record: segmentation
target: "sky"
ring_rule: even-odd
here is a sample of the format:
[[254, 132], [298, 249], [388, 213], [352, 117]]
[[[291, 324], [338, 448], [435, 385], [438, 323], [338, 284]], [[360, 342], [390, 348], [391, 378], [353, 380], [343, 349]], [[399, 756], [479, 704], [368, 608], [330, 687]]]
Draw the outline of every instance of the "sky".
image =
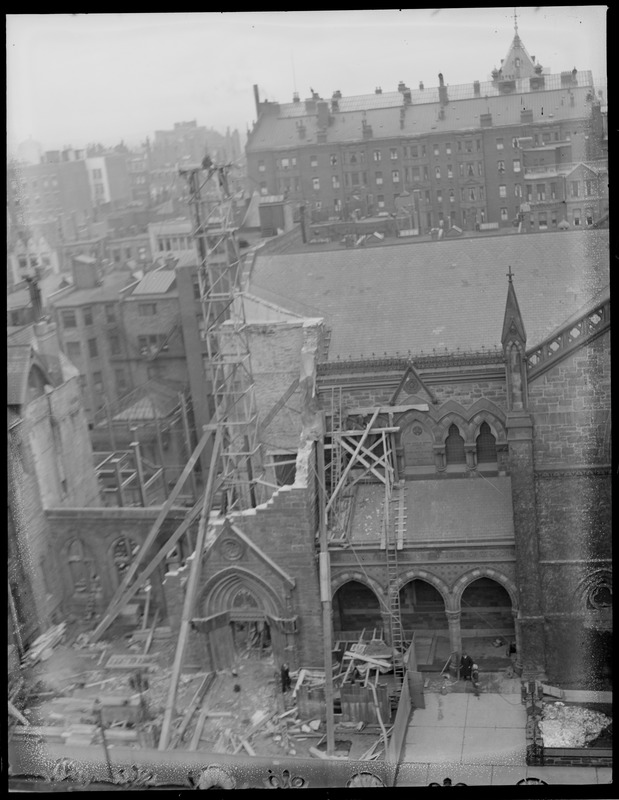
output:
[[[305, 99], [312, 89], [328, 99], [337, 88], [345, 95], [372, 93], [378, 85], [385, 91], [395, 91], [400, 80], [415, 89], [422, 80], [426, 86], [438, 86], [438, 73], [442, 71], [446, 85], [488, 80], [492, 69], [504, 58], [514, 34], [514, 7], [394, 10], [115, 14], [7, 14], [7, 131], [9, 152], [20, 142], [32, 138], [48, 150], [68, 146], [80, 148], [91, 142], [138, 144], [159, 129], [172, 129], [174, 122], [192, 120], [222, 132], [238, 129], [243, 139], [256, 117], [253, 84], [259, 85], [260, 98], [289, 103], [295, 90]], [[596, 88], [606, 88], [606, 6], [517, 7], [518, 32], [529, 54], [554, 73], [575, 68], [592, 70]]]

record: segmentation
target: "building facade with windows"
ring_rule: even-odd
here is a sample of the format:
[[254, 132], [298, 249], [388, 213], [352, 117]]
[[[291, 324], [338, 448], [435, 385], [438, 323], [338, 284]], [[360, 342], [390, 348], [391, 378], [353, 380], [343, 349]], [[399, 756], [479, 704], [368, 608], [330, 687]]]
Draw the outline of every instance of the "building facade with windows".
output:
[[[246, 151], [250, 179], [263, 195], [284, 194], [310, 211], [314, 222], [396, 212], [396, 199], [406, 191], [415, 228], [425, 234], [432, 228], [457, 226], [466, 230], [507, 227], [524, 221], [527, 230], [554, 229], [564, 217], [562, 204], [566, 187], [560, 176], [582, 164], [600, 178], [590, 189], [589, 216], [585, 213], [585, 203], [573, 205], [566, 222], [576, 227], [600, 216], [597, 209], [607, 204], [602, 114], [590, 71], [574, 70], [551, 75], [529, 56], [517, 32], [500, 70], [494, 70], [491, 81], [449, 87], [440, 74], [438, 87], [411, 89], [401, 82], [396, 93], [376, 89], [375, 94], [347, 97], [337, 90], [328, 101], [315, 93], [303, 101], [296, 94], [292, 103], [261, 102], [255, 86], [257, 120], [249, 136]], [[555, 183], [555, 202], [551, 203], [551, 183]], [[541, 166], [551, 167], [536, 178]], [[548, 199], [537, 201], [538, 193]]]

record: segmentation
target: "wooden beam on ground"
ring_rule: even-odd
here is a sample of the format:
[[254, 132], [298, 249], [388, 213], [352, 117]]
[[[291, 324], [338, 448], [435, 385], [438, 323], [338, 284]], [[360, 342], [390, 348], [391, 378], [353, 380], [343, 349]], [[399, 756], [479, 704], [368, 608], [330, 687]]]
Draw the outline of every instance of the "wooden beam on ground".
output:
[[16, 708], [10, 700], [8, 702], [8, 709], [9, 713], [23, 725], [27, 727], [31, 725], [30, 721]]
[[201, 704], [206, 693], [214, 681], [216, 677], [214, 673], [208, 673], [204, 678], [200, 684], [188, 706], [180, 725], [170, 743], [170, 749], [175, 748], [182, 740], [194, 714]]
[[184, 485], [187, 478], [194, 467], [201, 453], [212, 434], [211, 430], [205, 430], [172, 491], [160, 511], [143, 544], [140, 548], [134, 560], [129, 566], [123, 579], [113, 597], [105, 614], [89, 638], [91, 642], [97, 641], [100, 636], [114, 620], [125, 603], [124, 594], [137, 572], [149, 549], [154, 542], [165, 519]]
[[159, 615], [159, 609], [157, 609], [154, 616], [152, 625], [147, 639], [145, 645], [143, 653], [145, 655], [148, 653], [151, 646], [154, 635], [156, 625], [158, 621]]
[[208, 543], [206, 539], [208, 530], [208, 520], [212, 503], [216, 467], [219, 459], [223, 436], [223, 429], [221, 425], [217, 429], [210, 465], [194, 555], [186, 588], [179, 636], [172, 671], [167, 701], [158, 749], [162, 750], [166, 749], [169, 739], [170, 728], [176, 697], [177, 687], [193, 614], [193, 609], [201, 568], [201, 563], [204, 556], [210, 550], [217, 539], [217, 535], [213, 535]]
[[198, 749], [199, 744], [204, 726], [208, 713], [208, 709], [205, 707], [203, 707], [200, 712], [196, 726], [189, 746], [189, 750], [194, 751]]
[[380, 411], [376, 408], [355, 450], [352, 458], [342, 474], [339, 481], [334, 490], [325, 508], [325, 518], [340, 490], [344, 484], [349, 473], [353, 467], [357, 456], [370, 433], [370, 432]]

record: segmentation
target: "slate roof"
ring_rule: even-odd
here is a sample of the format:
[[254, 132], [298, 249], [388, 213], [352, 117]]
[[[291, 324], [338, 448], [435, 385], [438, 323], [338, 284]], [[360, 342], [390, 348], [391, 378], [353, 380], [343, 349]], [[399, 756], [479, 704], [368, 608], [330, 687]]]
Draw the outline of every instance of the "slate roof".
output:
[[125, 287], [133, 281], [131, 275], [125, 272], [114, 272], [105, 276], [103, 285], [87, 289], [77, 289], [57, 299], [52, 298], [50, 303], [55, 308], [71, 308], [94, 303], [109, 302], [118, 300], [121, 289]]
[[[332, 113], [333, 122], [326, 128], [326, 143], [362, 141], [362, 120], [371, 126], [374, 140], [420, 136], [433, 132], [439, 133], [480, 128], [480, 115], [491, 113], [494, 127], [520, 124], [521, 109], [532, 110], [535, 122], [579, 119], [590, 115], [590, 103], [586, 99], [593, 86], [591, 72], [583, 71], [578, 73], [578, 86], [561, 87], [561, 75], [544, 76], [546, 88], [536, 91], [526, 91], [528, 79], [516, 80], [517, 91], [509, 94], [499, 94], [498, 88], [491, 82], [481, 82], [479, 96], [474, 95], [472, 84], [447, 87], [449, 102], [445, 107], [444, 119], [439, 119], [440, 106], [437, 88], [411, 91], [412, 105], [405, 106], [404, 126], [400, 128], [400, 110], [403, 106], [402, 93], [396, 92], [339, 99], [339, 111]], [[263, 112], [249, 138], [247, 148], [250, 152], [278, 148], [306, 146], [315, 142], [318, 130], [316, 113], [308, 113], [303, 102], [280, 105], [278, 111]], [[297, 126], [301, 119], [306, 127], [306, 138], [300, 141]], [[574, 106], [569, 101], [569, 90], [574, 98]]]
[[132, 295], [165, 294], [174, 285], [176, 278], [175, 271], [167, 269], [163, 269], [150, 272], [145, 274], [138, 284], [133, 290]]
[[586, 230], [422, 242], [355, 250], [338, 250], [255, 256], [247, 291], [292, 312], [310, 317], [323, 317], [331, 332], [328, 360], [402, 354], [428, 355], [499, 348], [508, 287], [507, 268], [512, 267], [516, 292], [527, 335], [527, 347], [534, 347], [577, 311], [595, 300], [609, 283], [609, 242], [607, 230]]

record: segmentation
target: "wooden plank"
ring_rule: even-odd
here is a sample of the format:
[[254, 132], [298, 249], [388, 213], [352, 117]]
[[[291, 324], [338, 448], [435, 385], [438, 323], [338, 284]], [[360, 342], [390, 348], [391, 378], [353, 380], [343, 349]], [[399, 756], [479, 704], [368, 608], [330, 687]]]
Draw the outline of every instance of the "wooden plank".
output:
[[348, 475], [355, 463], [356, 458], [369, 434], [379, 413], [377, 408], [372, 415], [372, 417], [365, 430], [359, 442], [349, 463], [344, 470], [325, 508], [324, 514], [327, 515], [342, 486], [343, 486]]
[[256, 754], [254, 750], [244, 737], [239, 737], [242, 746], [250, 756], [255, 756]]
[[188, 749], [194, 752], [198, 748], [204, 726], [208, 713], [207, 707], [201, 709], [195, 729]]
[[359, 653], [355, 653], [350, 651], [346, 651], [343, 656], [352, 658], [385, 668], [389, 668], [393, 665], [391, 663], [383, 659], [379, 659]]
[[104, 616], [90, 636], [90, 642], [95, 642], [114, 620], [125, 603], [124, 594], [137, 572], [140, 565], [149, 549], [155, 540], [163, 523], [197, 461], [201, 453], [212, 434], [212, 430], [205, 430], [201, 438], [166, 501], [163, 505], [144, 542], [138, 551], [136, 557], [130, 564], [122, 581], [112, 599]]
[[297, 681], [294, 689], [292, 695], [293, 698], [296, 697], [296, 694], [300, 686], [302, 685], [306, 672], [303, 668], [299, 673]]
[[177, 687], [193, 614], [193, 609], [201, 568], [202, 560], [212, 548], [217, 540], [217, 535], [212, 536], [210, 542], [206, 542], [208, 523], [215, 483], [215, 473], [219, 458], [223, 436], [223, 429], [220, 425], [217, 429], [210, 465], [194, 555], [186, 588], [179, 636], [170, 680], [170, 684], [158, 749], [163, 751], [168, 744], [171, 721], [174, 710]]
[[27, 718], [16, 708], [10, 700], [8, 702], [8, 709], [9, 713], [23, 725], [27, 727], [31, 724]]
[[142, 668], [146, 669], [156, 667], [157, 665], [152, 656], [136, 655], [121, 655], [117, 654], [109, 657], [104, 669], [131, 669]]
[[146, 587], [146, 592], [147, 596], [143, 615], [142, 626], [142, 630], [146, 630], [147, 626], [148, 615], [150, 608], [150, 606], [152, 591], [151, 587]]
[[202, 702], [204, 696], [214, 681], [216, 677], [214, 673], [208, 673], [203, 679], [195, 693], [187, 709], [179, 727], [175, 733], [170, 744], [170, 749], [175, 748], [182, 740], [194, 714]]
[[148, 653], [151, 646], [155, 630], [155, 628], [159, 618], [159, 609], [156, 610], [150, 631], [144, 647], [143, 655], [146, 655]]

